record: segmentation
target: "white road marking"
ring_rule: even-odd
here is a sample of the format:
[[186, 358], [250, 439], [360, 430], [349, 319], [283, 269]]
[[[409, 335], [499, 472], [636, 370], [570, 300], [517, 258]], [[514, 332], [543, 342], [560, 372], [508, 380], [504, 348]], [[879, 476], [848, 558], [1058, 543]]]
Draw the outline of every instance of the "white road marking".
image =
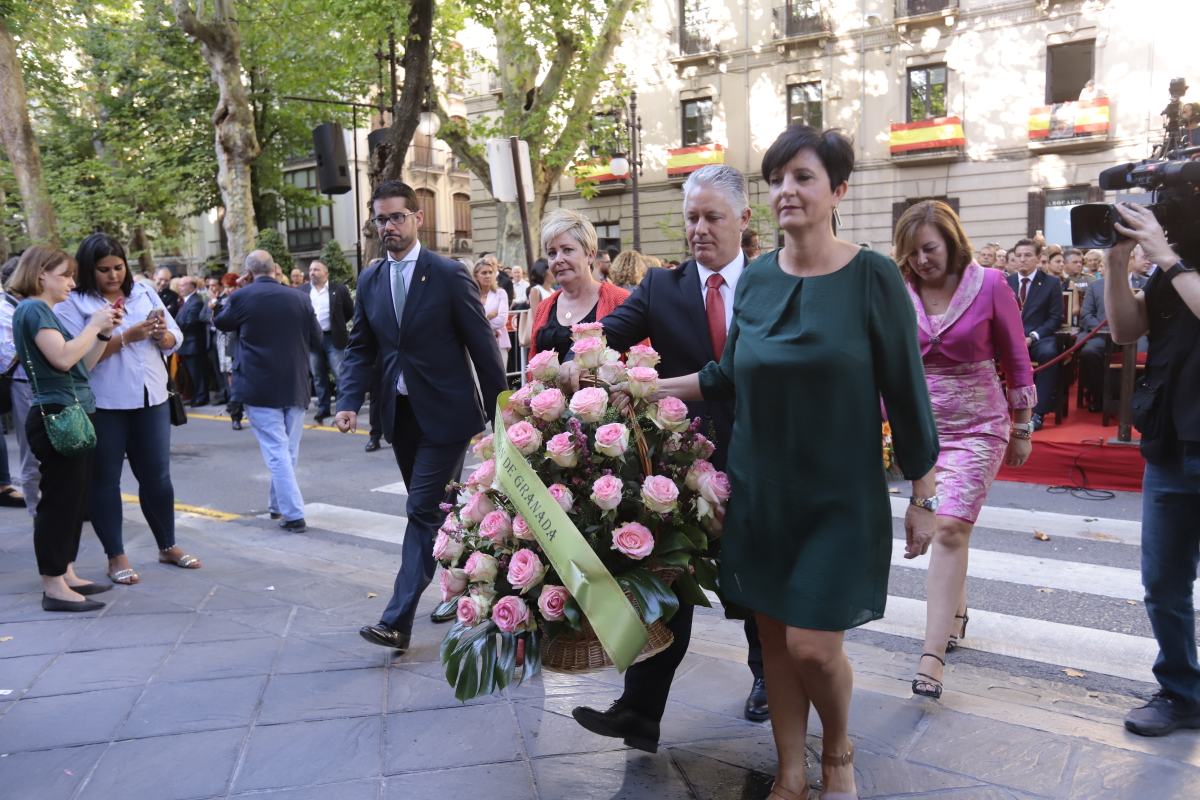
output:
[[371, 491], [399, 495], [407, 495], [407, 488], [404, 481], [402, 480], [397, 482], [373, 488]]
[[[402, 544], [407, 523], [406, 517], [323, 503], [310, 502], [305, 504], [305, 517], [307, 524], [311, 527], [357, 537], [396, 544]], [[268, 515], [258, 515], [262, 518], [268, 518]]]
[[[1116, 542], [1132, 545], [1141, 545], [1141, 521], [1092, 517], [1019, 509], [984, 506], [976, 525], [980, 527], [1032, 534], [1036, 531], [1042, 531], [1050, 536]], [[909, 504], [906, 497], [890, 496], [893, 518], [903, 519]]]

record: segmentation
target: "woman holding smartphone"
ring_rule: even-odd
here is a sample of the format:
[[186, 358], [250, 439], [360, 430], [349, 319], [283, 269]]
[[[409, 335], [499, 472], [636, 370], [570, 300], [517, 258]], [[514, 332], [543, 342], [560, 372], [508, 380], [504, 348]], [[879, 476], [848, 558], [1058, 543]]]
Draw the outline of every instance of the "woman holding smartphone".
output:
[[141, 580], [124, 553], [120, 484], [125, 457], [138, 483], [140, 507], [157, 543], [159, 561], [192, 570], [200, 566], [199, 558], [185, 553], [175, 542], [174, 493], [169, 470], [170, 428], [165, 355], [174, 351], [182, 341], [182, 334], [156, 293], [149, 286], [133, 282], [122, 245], [108, 234], [96, 233], [84, 240], [77, 252], [78, 280], [68, 299], [54, 309], [70, 333], [77, 334], [96, 311], [106, 306], [123, 309], [123, 322], [115, 328], [91, 374], [91, 384], [97, 407], [94, 422], [97, 440], [89, 499], [90, 520], [108, 555], [108, 576], [115, 583], [130, 585]]

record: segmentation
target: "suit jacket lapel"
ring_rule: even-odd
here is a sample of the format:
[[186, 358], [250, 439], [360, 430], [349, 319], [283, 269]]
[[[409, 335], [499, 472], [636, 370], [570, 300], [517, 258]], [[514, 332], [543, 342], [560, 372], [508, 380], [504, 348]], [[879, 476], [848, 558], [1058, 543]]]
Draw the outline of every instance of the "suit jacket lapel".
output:
[[423, 247], [412, 269], [412, 273], [408, 283], [404, 308], [400, 328], [400, 338], [403, 339], [410, 326], [410, 321], [418, 309], [425, 294], [426, 283], [430, 267], [430, 256]]
[[380, 331], [385, 335], [388, 342], [394, 346], [398, 342], [399, 332], [395, 314], [391, 285], [391, 262], [384, 258], [378, 265], [375, 275], [375, 285], [370, 295], [375, 306], [375, 316], [380, 322]]
[[703, 337], [695, 336], [695, 341], [703, 344], [704, 358], [711, 360], [714, 348], [708, 329], [706, 310], [702, 297], [699, 270], [695, 259], [683, 263], [677, 289], [682, 293], [682, 306], [685, 310], [689, 329], [703, 331]]

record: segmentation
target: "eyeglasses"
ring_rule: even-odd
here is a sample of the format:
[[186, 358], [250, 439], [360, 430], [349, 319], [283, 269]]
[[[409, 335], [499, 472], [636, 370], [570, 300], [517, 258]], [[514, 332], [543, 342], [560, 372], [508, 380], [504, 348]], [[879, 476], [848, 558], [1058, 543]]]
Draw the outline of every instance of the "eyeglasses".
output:
[[394, 223], [398, 226], [403, 225], [408, 218], [418, 212], [398, 212], [390, 214], [373, 217], [371, 220], [376, 227], [380, 229], [386, 228], [389, 223]]

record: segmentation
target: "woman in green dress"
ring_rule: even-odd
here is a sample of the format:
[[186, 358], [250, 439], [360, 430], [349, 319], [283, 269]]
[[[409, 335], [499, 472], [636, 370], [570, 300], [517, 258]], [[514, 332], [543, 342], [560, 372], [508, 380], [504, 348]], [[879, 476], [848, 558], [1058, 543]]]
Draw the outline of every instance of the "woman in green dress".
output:
[[917, 342], [915, 316], [897, 267], [890, 259], [835, 237], [832, 222], [835, 209], [847, 192], [854, 147], [842, 133], [793, 125], [782, 134], [764, 156], [762, 173], [769, 185], [772, 208], [784, 237], [784, 248], [761, 256], [747, 268], [734, 296], [734, 318], [722, 359], [694, 375], [660, 381], [659, 393], [687, 399], [737, 399], [728, 468], [732, 486], [722, 547], [721, 590], [727, 600], [754, 610], [760, 628], [779, 771], [771, 796], [780, 800], [806, 799], [805, 741], [810, 703], [816, 709], [823, 727], [823, 800], [857, 798], [848, 725], [853, 673], [843, 647], [844, 631], [883, 616], [892, 546], [890, 505], [881, 454], [881, 397], [891, 423], [897, 459], [906, 477], [913, 480], [912, 501], [905, 519], [907, 558], [925, 553], [935, 529], [935, 465], [939, 445]]

